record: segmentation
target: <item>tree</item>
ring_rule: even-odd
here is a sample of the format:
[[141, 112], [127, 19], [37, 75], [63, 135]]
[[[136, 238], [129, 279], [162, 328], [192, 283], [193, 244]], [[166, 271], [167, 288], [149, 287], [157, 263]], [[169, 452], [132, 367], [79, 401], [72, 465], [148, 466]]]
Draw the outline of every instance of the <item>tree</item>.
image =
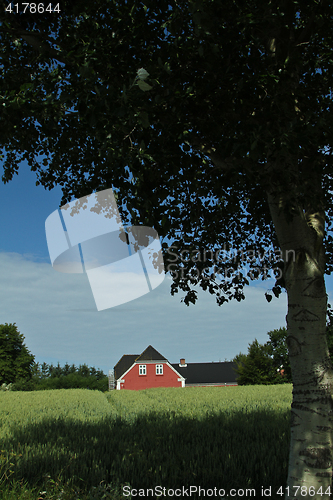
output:
[[282, 328], [268, 332], [269, 341], [262, 345], [255, 339], [249, 346], [247, 355], [240, 353], [234, 359], [237, 365], [237, 372], [239, 376], [237, 380], [239, 385], [254, 384], [266, 384], [287, 383], [292, 381], [291, 376], [291, 372], [286, 341], [287, 337], [287, 332], [286, 328]]
[[64, 366], [62, 371], [65, 376], [69, 374], [71, 372], [71, 368], [69, 364], [66, 362]]
[[274, 366], [269, 347], [266, 345], [261, 345], [256, 338], [249, 346], [247, 355], [240, 354], [236, 356], [234, 360], [237, 365], [237, 383], [240, 385], [249, 385], [270, 384], [278, 382], [277, 374], [274, 370]]
[[270, 353], [273, 358], [273, 363], [275, 372], [282, 367], [283, 371], [283, 382], [292, 382], [291, 369], [288, 355], [287, 340], [288, 333], [285, 327], [277, 329], [268, 332], [269, 340], [265, 345], [270, 349]]
[[41, 378], [43, 379], [47, 378], [48, 374], [48, 370], [49, 368], [46, 362], [43, 362], [41, 366]]
[[51, 377], [58, 378], [60, 378], [63, 374], [63, 370], [61, 366], [59, 361], [55, 367], [51, 364], [50, 367], [50, 369], [52, 365], [52, 372]]
[[327, 300], [323, 273], [332, 271], [332, 238], [330, 232], [332, 216], [332, 115], [331, 84], [333, 80], [332, 29], [333, 5], [325, 0], [279, 2], [219, 0], [123, 2], [83, 0], [79, 3], [62, 2], [60, 14], [22, 12], [21, 6], [15, 15], [2, 11], [1, 56], [1, 144], [5, 151], [3, 181], [10, 181], [23, 158], [37, 174], [37, 182], [49, 190], [57, 184], [63, 187], [62, 203], [104, 188], [113, 187], [124, 223], [153, 226], [163, 238], [164, 261], [173, 278], [171, 292], [185, 291], [184, 303], [196, 302], [195, 284], [215, 295], [219, 305], [231, 299], [244, 300], [243, 287], [255, 278], [267, 278], [272, 268], [277, 281], [267, 299], [288, 291], [287, 342], [294, 388], [293, 397], [288, 483], [291, 499], [294, 486], [321, 488], [326, 499], [332, 476], [332, 440], [329, 416], [332, 410], [332, 369], [325, 336]]
[[90, 371], [89, 367], [85, 364], [83, 364], [79, 366], [78, 370], [78, 374], [83, 377], [88, 377], [90, 375]]
[[21, 379], [30, 379], [32, 375], [32, 370], [34, 361], [34, 357], [26, 347], [24, 342], [25, 338], [18, 330], [15, 324], [6, 324], [0, 325], [0, 385], [3, 383], [9, 384]]

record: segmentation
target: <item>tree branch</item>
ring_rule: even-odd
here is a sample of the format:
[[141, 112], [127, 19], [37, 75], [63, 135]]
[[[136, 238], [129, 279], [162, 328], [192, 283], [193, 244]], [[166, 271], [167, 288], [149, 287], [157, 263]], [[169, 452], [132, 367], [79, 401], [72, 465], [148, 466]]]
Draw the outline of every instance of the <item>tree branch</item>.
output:
[[214, 147], [210, 148], [204, 145], [195, 139], [191, 141], [191, 147], [198, 149], [210, 159], [214, 164], [216, 168], [226, 171], [229, 171], [234, 164], [236, 159], [232, 157], [224, 158], [218, 153]]
[[16, 38], [21, 38], [25, 41], [41, 54], [45, 54], [67, 65], [74, 65], [74, 63], [63, 57], [61, 52], [55, 49], [46, 43], [44, 43], [44, 40], [51, 43], [55, 43], [60, 46], [55, 40], [46, 37], [39, 33], [31, 32], [23, 30], [19, 28], [9, 28], [3, 25], [2, 27], [4, 31], [8, 33], [11, 37]]

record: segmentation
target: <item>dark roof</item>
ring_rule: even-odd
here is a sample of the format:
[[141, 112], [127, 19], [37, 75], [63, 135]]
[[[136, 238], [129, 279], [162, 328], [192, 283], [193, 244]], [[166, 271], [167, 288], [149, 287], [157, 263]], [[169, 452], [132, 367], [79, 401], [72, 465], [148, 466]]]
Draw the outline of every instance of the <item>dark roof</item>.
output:
[[172, 364], [172, 367], [176, 369], [186, 380], [184, 385], [195, 384], [212, 384], [237, 383], [236, 380], [237, 375], [233, 368], [236, 368], [236, 363], [232, 362], [218, 362], [214, 363], [188, 363], [183, 366], [179, 364]]
[[[232, 362], [217, 362], [215, 363], [188, 363], [184, 366], [177, 363], [171, 365], [178, 373], [186, 379], [185, 385], [199, 384], [197, 385], [212, 384], [223, 384], [227, 383], [231, 384], [236, 383], [236, 377], [238, 376], [234, 370], [236, 367], [236, 363]], [[140, 355], [136, 354], [132, 355], [123, 355], [114, 368], [114, 375], [116, 381], [136, 362], [153, 361], [167, 361], [167, 359], [163, 356], [150, 345]]]
[[114, 376], [115, 380], [119, 379], [133, 364], [135, 361], [139, 356], [140, 355], [137, 354], [133, 355], [123, 355], [122, 357], [115, 366], [114, 369]]
[[168, 360], [164, 357], [150, 345], [143, 352], [136, 360], [137, 361], [166, 361]]
[[137, 354], [135, 355], [123, 355], [114, 368], [114, 374], [115, 380], [119, 379], [135, 362], [146, 361], [166, 361], [168, 360], [164, 357], [156, 350], [150, 345], [142, 352], [141, 356]]

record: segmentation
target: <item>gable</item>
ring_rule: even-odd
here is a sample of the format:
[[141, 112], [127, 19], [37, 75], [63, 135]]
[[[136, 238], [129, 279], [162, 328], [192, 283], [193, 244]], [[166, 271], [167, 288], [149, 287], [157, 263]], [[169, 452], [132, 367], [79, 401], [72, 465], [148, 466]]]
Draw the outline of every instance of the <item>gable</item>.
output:
[[148, 361], [167, 361], [167, 359], [163, 356], [155, 349], [150, 345], [143, 352], [140, 356], [136, 358], [135, 362]]
[[150, 345], [139, 355], [138, 354], [132, 355], [123, 355], [114, 368], [114, 374], [115, 380], [120, 379], [123, 375], [135, 362], [139, 363], [143, 362], [156, 361], [167, 362], [167, 359], [163, 356], [155, 349]]

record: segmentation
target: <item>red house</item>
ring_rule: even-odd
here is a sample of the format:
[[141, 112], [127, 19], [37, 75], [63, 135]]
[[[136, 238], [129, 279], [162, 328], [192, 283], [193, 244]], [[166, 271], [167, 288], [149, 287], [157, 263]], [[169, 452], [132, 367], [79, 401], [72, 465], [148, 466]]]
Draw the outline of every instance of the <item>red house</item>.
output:
[[115, 385], [116, 389], [124, 389], [137, 390], [158, 387], [185, 387], [185, 379], [163, 356], [150, 345], [149, 345], [141, 355], [123, 355], [114, 368]]

